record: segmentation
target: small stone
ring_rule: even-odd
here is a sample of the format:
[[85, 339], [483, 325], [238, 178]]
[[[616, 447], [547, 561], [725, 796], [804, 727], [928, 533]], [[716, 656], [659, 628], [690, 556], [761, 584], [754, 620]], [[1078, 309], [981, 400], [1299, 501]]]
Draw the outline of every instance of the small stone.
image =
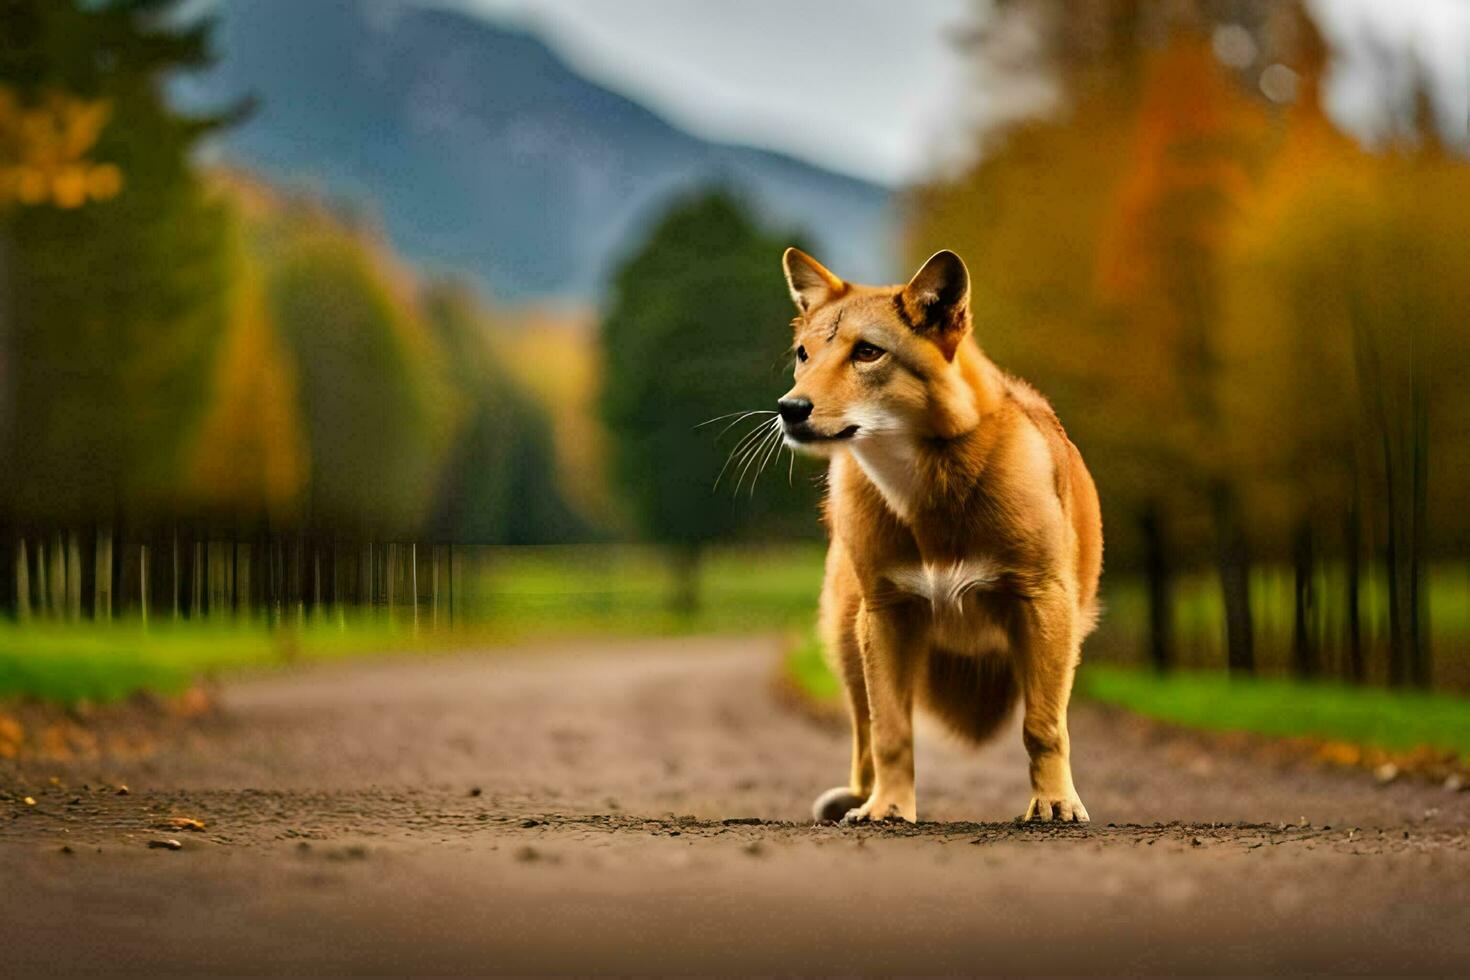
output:
[[1444, 781], [1443, 788], [1449, 792], [1463, 792], [1470, 786], [1465, 777], [1458, 773], [1451, 773]]
[[469, 796], [473, 797], [477, 797], [481, 796], [483, 791], [481, 787], [476, 786], [471, 788], [469, 792]]
[[1200, 838], [1196, 837], [1191, 837], [1191, 845], [1197, 847], [1202, 846], [1202, 842]]
[[59, 848], [59, 852], [63, 854], [69, 855], [74, 853], [73, 849], [68, 845], [63, 845]]
[[541, 825], [541, 821], [533, 818], [527, 818], [522, 820], [520, 826], [523, 828], [528, 829], [536, 827]]
[[1395, 763], [1387, 762], [1377, 767], [1374, 771], [1375, 779], [1381, 784], [1387, 784], [1396, 780], [1400, 774], [1399, 768]]
[[175, 839], [163, 838], [165, 839], [151, 839], [147, 842], [147, 846], [151, 849], [165, 849], [175, 851], [181, 850], [184, 846], [181, 842]]
[[123, 784], [118, 786], [116, 790], [116, 795], [121, 796], [130, 795], [130, 791], [127, 785]]
[[27, 806], [35, 806], [37, 802], [34, 797], [28, 796], [23, 798], [23, 803]]

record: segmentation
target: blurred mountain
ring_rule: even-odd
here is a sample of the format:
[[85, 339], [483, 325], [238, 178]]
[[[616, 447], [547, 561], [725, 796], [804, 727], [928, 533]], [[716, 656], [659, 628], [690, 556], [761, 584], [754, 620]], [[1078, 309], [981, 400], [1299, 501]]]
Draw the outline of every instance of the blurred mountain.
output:
[[636, 103], [580, 76], [536, 38], [462, 14], [393, 0], [223, 0], [215, 45], [221, 59], [210, 72], [178, 81], [174, 97], [187, 108], [213, 109], [249, 93], [261, 101], [255, 116], [215, 140], [215, 152], [277, 180], [308, 180], [332, 196], [362, 203], [376, 212], [397, 247], [426, 268], [464, 271], [484, 281], [497, 297], [596, 299], [608, 269], [673, 195], [719, 181], [743, 194], [770, 227], [801, 231], [831, 266], [856, 279], [887, 279], [891, 190], [771, 152], [701, 140]]

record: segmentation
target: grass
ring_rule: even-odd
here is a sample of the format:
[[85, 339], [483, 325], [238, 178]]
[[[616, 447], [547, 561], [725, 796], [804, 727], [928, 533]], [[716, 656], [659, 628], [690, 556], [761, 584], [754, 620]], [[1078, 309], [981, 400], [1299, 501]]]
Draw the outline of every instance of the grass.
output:
[[789, 652], [784, 662], [784, 668], [789, 679], [806, 695], [820, 702], [833, 702], [843, 694], [842, 684], [829, 668], [824, 658], [820, 641], [814, 633], [809, 633], [804, 641]]
[[0, 697], [26, 696], [64, 704], [117, 701], [141, 690], [168, 695], [181, 691], [199, 677], [230, 670], [279, 666], [302, 661], [352, 655], [374, 650], [401, 649], [416, 642], [412, 636], [368, 621], [272, 630], [262, 623], [165, 624], [146, 628], [133, 620], [109, 624], [0, 624]]
[[[1450, 694], [1401, 691], [1318, 682], [1305, 683], [1281, 678], [1234, 678], [1219, 672], [1186, 671], [1162, 676], [1140, 669], [1104, 664], [1086, 664], [1078, 675], [1076, 691], [1079, 697], [1123, 708], [1145, 716], [1191, 728], [1214, 731], [1240, 731], [1279, 737], [1307, 737], [1393, 751], [1426, 748], [1470, 759], [1470, 699]], [[805, 694], [827, 703], [841, 696], [841, 683], [829, 672], [816, 637], [810, 637], [787, 654], [785, 672]]]
[[454, 630], [434, 628], [448, 623], [447, 600], [440, 610], [441, 624], [428, 604], [419, 605], [420, 630], [414, 629], [412, 609], [400, 603], [391, 613], [380, 610], [272, 629], [259, 619], [175, 623], [155, 616], [147, 629], [134, 619], [102, 624], [37, 620], [25, 626], [0, 622], [0, 698], [23, 696], [60, 703], [117, 701], [139, 691], [178, 693], [200, 676], [365, 653], [499, 644], [548, 638], [797, 631], [808, 627], [820, 584], [823, 558], [820, 546], [713, 550], [700, 568], [701, 606], [691, 615], [669, 609], [670, 580], [667, 564], [658, 552], [644, 547], [468, 549], [460, 569]]
[[1093, 663], [1078, 673], [1078, 693], [1085, 698], [1125, 708], [1154, 719], [1210, 731], [1243, 731], [1279, 737], [1307, 737], [1402, 752], [1425, 747], [1470, 759], [1470, 699], [1450, 694], [1403, 691], [1320, 682], [1305, 683], [1281, 678], [1234, 678], [1219, 672], [1180, 672], [1163, 676], [1140, 670]]
[[[842, 690], [824, 662], [811, 626], [822, 575], [823, 550], [820, 545], [716, 549], [700, 568], [701, 609], [689, 616], [668, 609], [669, 568], [657, 550], [636, 547], [467, 549], [457, 564], [455, 630], [437, 630], [432, 608], [420, 605], [421, 632], [414, 630], [411, 608], [350, 615], [347, 619], [272, 630], [261, 621], [176, 624], [156, 618], [148, 630], [135, 623], [69, 624], [39, 620], [26, 627], [0, 623], [0, 697], [28, 696], [61, 703], [113, 701], [143, 689], [167, 694], [181, 690], [199, 676], [374, 652], [491, 645], [545, 638], [779, 632], [806, 637], [785, 662], [787, 673], [799, 688], [818, 700], [837, 700]], [[1268, 679], [1240, 682], [1194, 668], [1163, 678], [1110, 663], [1134, 660], [1142, 646], [1143, 603], [1136, 583], [1119, 577], [1110, 582], [1109, 609], [1078, 682], [1080, 695], [1189, 727], [1335, 739], [1394, 750], [1426, 745], [1470, 756], [1470, 699]], [[1446, 568], [1432, 578], [1437, 677], [1466, 662], [1451, 656], [1452, 643], [1470, 630], [1470, 580], [1460, 568]], [[1219, 636], [1218, 599], [1206, 579], [1182, 581], [1177, 615], [1185, 668], [1220, 663], [1219, 655], [1204, 649]], [[1290, 621], [1290, 583], [1275, 569], [1253, 584], [1262, 649], [1280, 648], [1264, 641]], [[1379, 606], [1377, 587], [1367, 590], [1371, 611]]]

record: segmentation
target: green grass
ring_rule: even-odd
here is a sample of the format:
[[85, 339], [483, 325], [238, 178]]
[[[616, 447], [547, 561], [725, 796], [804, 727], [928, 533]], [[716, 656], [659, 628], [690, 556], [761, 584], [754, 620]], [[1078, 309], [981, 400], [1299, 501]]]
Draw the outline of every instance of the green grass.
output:
[[198, 677], [245, 669], [271, 668], [302, 661], [376, 652], [480, 646], [550, 638], [798, 631], [808, 629], [821, 581], [823, 554], [819, 546], [712, 550], [700, 568], [701, 606], [691, 615], [669, 609], [670, 580], [667, 562], [657, 550], [637, 547], [468, 549], [459, 568], [454, 630], [434, 628], [449, 624], [447, 599], [441, 606], [437, 625], [432, 605], [420, 603], [418, 631], [413, 628], [413, 609], [401, 603], [392, 611], [355, 612], [342, 621], [329, 620], [271, 629], [261, 620], [176, 623], [155, 616], [146, 630], [136, 619], [98, 625], [38, 619], [25, 626], [0, 622], [0, 698], [24, 696], [60, 703], [116, 701], [143, 690], [166, 694], [181, 691]]
[[834, 701], [842, 695], [842, 684], [829, 668], [822, 653], [821, 642], [814, 633], [809, 633], [804, 641], [789, 652], [784, 663], [787, 675], [804, 694], [820, 702]]
[[[1180, 672], [1163, 677], [1141, 669], [1087, 663], [1078, 674], [1076, 692], [1079, 697], [1124, 708], [1145, 716], [1191, 728], [1214, 731], [1240, 731], [1279, 737], [1309, 737], [1401, 752], [1425, 747], [1470, 759], [1470, 698], [1455, 695], [1400, 691], [1326, 683], [1306, 683], [1276, 678], [1241, 679], [1214, 672]], [[784, 665], [788, 676], [810, 697], [829, 702], [841, 696], [841, 685], [826, 666], [817, 639], [811, 637], [789, 652]]]
[[462, 609], [467, 619], [498, 636], [512, 638], [575, 634], [666, 635], [672, 634], [804, 630], [811, 624], [822, 578], [823, 550], [818, 544], [780, 547], [716, 549], [708, 553], [699, 570], [700, 608], [692, 615], [676, 613], [667, 605], [672, 583], [666, 557], [655, 549], [634, 547], [477, 549], [464, 572], [465, 592]]
[[375, 623], [325, 624], [300, 628], [270, 630], [262, 623], [163, 624], [146, 628], [134, 621], [111, 624], [0, 624], [0, 697], [26, 696], [70, 705], [84, 700], [101, 703], [118, 700], [142, 690], [168, 695], [182, 690], [197, 678], [222, 671], [279, 666], [301, 661], [350, 655], [376, 650], [401, 649], [416, 642], [414, 637]]
[[1308, 737], [1390, 750], [1408, 750], [1426, 747], [1470, 758], [1470, 699], [1456, 695], [1401, 691], [1318, 682], [1306, 683], [1277, 678], [1233, 678], [1218, 672], [1178, 672], [1164, 677], [1142, 670], [1089, 663], [1078, 674], [1078, 694], [1091, 700], [1122, 707], [1146, 716], [1189, 727], [1215, 731], [1242, 731], [1282, 737]]

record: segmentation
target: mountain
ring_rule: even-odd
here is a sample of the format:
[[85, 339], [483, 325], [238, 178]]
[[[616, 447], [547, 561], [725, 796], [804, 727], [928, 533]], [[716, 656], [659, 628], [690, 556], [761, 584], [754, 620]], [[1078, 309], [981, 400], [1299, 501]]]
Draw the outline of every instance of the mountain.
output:
[[177, 81], [174, 97], [185, 108], [216, 109], [249, 94], [260, 100], [254, 116], [215, 139], [223, 156], [281, 181], [308, 180], [334, 197], [362, 202], [374, 210], [397, 247], [426, 268], [469, 272], [502, 298], [598, 299], [611, 266], [670, 197], [716, 181], [739, 190], [772, 228], [799, 231], [833, 267], [856, 279], [886, 279], [892, 226], [890, 190], [771, 152], [699, 139], [632, 101], [580, 76], [536, 38], [460, 13], [393, 0], [222, 0], [215, 46], [221, 60], [207, 72]]

